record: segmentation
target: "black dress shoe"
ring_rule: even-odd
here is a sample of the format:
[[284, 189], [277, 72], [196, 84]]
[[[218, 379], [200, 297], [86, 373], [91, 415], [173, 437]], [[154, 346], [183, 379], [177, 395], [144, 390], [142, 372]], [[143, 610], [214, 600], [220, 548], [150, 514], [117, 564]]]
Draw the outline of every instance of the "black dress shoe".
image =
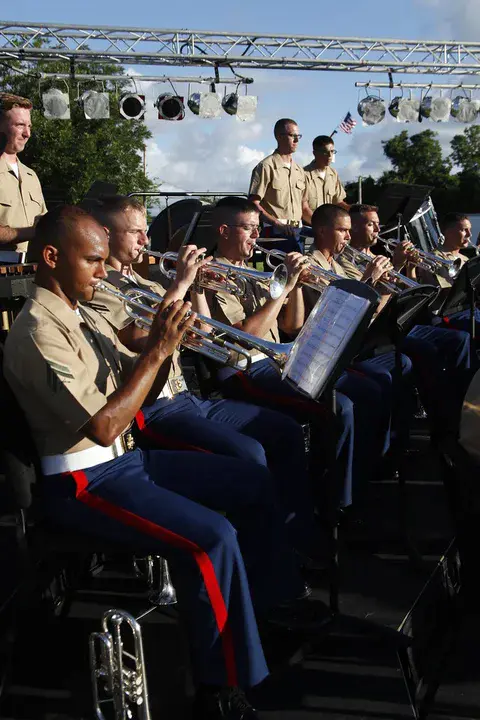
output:
[[201, 686], [196, 694], [193, 707], [193, 720], [259, 720], [258, 716], [255, 710], [248, 701], [243, 691], [237, 687], [212, 688], [208, 686]]
[[330, 618], [330, 613], [328, 608], [322, 601], [306, 599], [298, 599], [288, 604], [278, 606], [270, 610], [265, 616], [257, 618], [260, 631], [268, 631], [269, 628], [282, 628], [294, 631], [305, 632], [315, 632], [324, 626], [326, 621]]

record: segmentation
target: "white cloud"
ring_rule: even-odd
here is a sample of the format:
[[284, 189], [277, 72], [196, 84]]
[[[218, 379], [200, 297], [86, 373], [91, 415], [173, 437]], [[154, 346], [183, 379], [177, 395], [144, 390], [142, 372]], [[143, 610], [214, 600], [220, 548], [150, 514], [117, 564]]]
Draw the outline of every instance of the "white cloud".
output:
[[431, 18], [432, 26], [445, 38], [461, 41], [477, 41], [480, 33], [480, 3], [476, 0], [416, 0], [417, 4], [428, 8], [431, 12]]

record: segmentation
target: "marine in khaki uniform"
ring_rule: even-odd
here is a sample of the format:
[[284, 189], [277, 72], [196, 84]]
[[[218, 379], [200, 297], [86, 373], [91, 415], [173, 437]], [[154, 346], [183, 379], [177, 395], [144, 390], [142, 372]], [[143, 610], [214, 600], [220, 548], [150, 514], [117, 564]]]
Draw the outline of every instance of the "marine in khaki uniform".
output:
[[47, 212], [39, 180], [35, 172], [18, 160], [18, 153], [23, 151], [31, 133], [31, 123], [30, 112], [33, 104], [27, 99], [7, 93], [0, 93], [0, 132], [5, 136], [5, 147], [0, 157], [0, 250], [14, 250], [18, 252], [27, 252], [28, 242], [34, 235], [34, 227], [39, 218]]
[[[277, 604], [291, 601], [303, 592], [303, 583], [285, 539], [284, 526], [278, 515], [269, 472], [258, 464], [212, 454], [133, 449], [121, 440], [145, 400], [162, 386], [161, 368], [194, 320], [185, 318], [190, 306], [181, 302], [161, 304], [143, 351], [131, 368], [131, 353], [123, 347], [101, 316], [77, 304], [91, 300], [95, 285], [106, 276], [104, 265], [109, 250], [106, 231], [82, 210], [64, 205], [45, 215], [39, 222], [34, 242], [38, 263], [36, 295], [27, 301], [11, 329], [5, 345], [5, 375], [27, 418], [40, 456], [43, 478], [39, 485], [45, 511], [50, 521], [74, 532], [87, 533], [117, 543], [120, 551], [157, 553], [167, 558], [178, 571], [180, 603], [189, 635], [196, 690], [192, 717], [196, 720], [234, 720], [240, 716], [254, 720], [258, 717], [240, 688], [260, 683], [268, 673], [254, 615], [264, 615]], [[248, 578], [237, 537], [239, 527], [248, 567]], [[224, 516], [208, 508], [221, 509], [235, 520], [236, 530]], [[251, 605], [250, 586], [255, 594], [256, 606]]]
[[348, 210], [350, 206], [344, 202], [346, 193], [336, 170], [331, 166], [336, 152], [332, 138], [323, 134], [313, 139], [313, 161], [304, 167], [306, 179], [306, 195], [303, 207], [303, 219], [310, 225], [312, 215], [316, 208], [324, 204], [336, 204]]
[[[444, 243], [433, 253], [437, 256], [453, 263], [460, 268], [469, 260], [461, 251], [471, 246], [471, 222], [466, 214], [453, 212], [447, 214], [441, 219], [440, 227], [444, 236]], [[454, 279], [449, 276], [447, 268], [440, 268], [434, 273], [426, 272], [422, 270], [417, 271], [418, 279], [422, 282], [436, 286], [441, 288], [440, 297], [448, 296], [448, 290], [454, 284]], [[467, 332], [470, 330], [470, 310], [466, 309], [449, 315], [447, 321], [448, 327]], [[475, 309], [476, 341], [478, 348], [480, 325], [480, 311], [477, 306]]]
[[249, 199], [253, 201], [260, 212], [264, 226], [264, 236], [290, 239], [290, 243], [285, 243], [277, 245], [288, 251], [296, 248], [299, 241], [299, 230], [301, 226], [306, 182], [304, 170], [295, 162], [293, 157], [298, 147], [298, 143], [301, 138], [297, 124], [293, 119], [284, 118], [277, 121], [274, 127], [274, 135], [278, 145], [273, 153], [262, 160], [253, 170], [249, 190]]
[[[313, 519], [313, 505], [309, 496], [303, 438], [300, 426], [291, 419], [279, 413], [244, 402], [229, 400], [201, 400], [188, 391], [182, 372], [179, 353], [175, 351], [169, 369], [165, 366], [165, 385], [156, 401], [143, 406], [136, 418], [142, 432], [140, 442], [144, 445], [169, 449], [188, 449], [237, 457], [264, 465], [268, 465], [281, 492], [286, 517], [295, 516], [295, 520], [289, 523], [289, 531], [292, 542], [298, 550], [305, 554], [315, 551], [311, 530]], [[153, 282], [145, 280], [134, 271], [135, 264], [140, 259], [147, 244], [145, 210], [134, 198], [117, 197], [106, 200], [94, 211], [100, 223], [108, 229], [110, 247], [107, 268], [108, 275], [107, 282], [121, 290], [142, 287], [161, 295], [165, 295], [165, 289]], [[123, 301], [104, 291], [95, 292], [91, 307], [95, 308], [109, 321], [123, 343], [133, 351], [141, 352], [148, 337], [145, 330], [138, 328], [125, 311]], [[191, 287], [199, 268], [208, 263], [211, 258], [200, 259], [206, 249], [193, 246], [186, 246], [180, 249], [176, 267], [176, 276], [168, 290], [170, 299], [182, 299]], [[203, 305], [205, 309], [202, 314], [209, 314], [204, 296], [192, 292], [197, 306]], [[279, 452], [278, 445], [286, 449]]]

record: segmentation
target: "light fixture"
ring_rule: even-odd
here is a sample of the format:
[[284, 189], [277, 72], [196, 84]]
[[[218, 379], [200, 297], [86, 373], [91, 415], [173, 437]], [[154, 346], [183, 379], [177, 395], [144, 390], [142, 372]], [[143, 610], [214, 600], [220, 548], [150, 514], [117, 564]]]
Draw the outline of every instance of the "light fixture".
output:
[[134, 93], [127, 93], [120, 98], [119, 105], [119, 112], [125, 119], [132, 120], [138, 120], [142, 119], [146, 111], [145, 96]]
[[452, 103], [451, 99], [447, 97], [435, 97], [427, 96], [422, 101], [420, 107], [420, 112], [422, 116], [435, 122], [448, 122], [450, 118], [451, 107]]
[[479, 109], [478, 101], [472, 100], [464, 96], [458, 96], [452, 101], [451, 112], [451, 116], [458, 122], [465, 123], [469, 123], [474, 121], [478, 115]]
[[58, 119], [65, 120], [70, 119], [70, 101], [68, 93], [63, 92], [56, 88], [52, 88], [41, 95], [44, 109], [44, 116], [48, 119]]
[[[193, 110], [189, 100], [189, 106], [192, 111], [200, 117], [211, 119], [220, 117], [222, 108], [220, 96], [214, 91], [209, 92], [195, 93], [195, 99], [193, 102], [193, 96], [190, 96], [194, 108]], [[195, 110], [198, 102], [198, 112]]]
[[224, 96], [222, 100], [222, 106], [225, 112], [230, 115], [236, 115], [240, 121], [249, 121], [254, 119], [258, 100], [256, 96], [239, 96], [235, 91]]
[[175, 121], [183, 120], [185, 116], [185, 111], [184, 98], [179, 96], [174, 95], [171, 93], [167, 93], [159, 95], [154, 105], [158, 111], [158, 119], [164, 120]]
[[358, 113], [362, 119], [363, 123], [366, 125], [375, 125], [379, 123], [384, 119], [386, 111], [385, 103], [383, 99], [377, 96], [368, 95], [359, 101], [357, 108]]
[[198, 116], [200, 108], [200, 92], [195, 92], [190, 95], [188, 99], [187, 104], [192, 113]]
[[420, 100], [413, 98], [405, 98], [397, 95], [391, 102], [389, 106], [389, 113], [399, 122], [417, 122], [419, 118], [420, 106]]
[[80, 104], [82, 105], [84, 113], [86, 119], [108, 119], [110, 116], [109, 94], [105, 92], [98, 92], [94, 90], [85, 91], [80, 98]]

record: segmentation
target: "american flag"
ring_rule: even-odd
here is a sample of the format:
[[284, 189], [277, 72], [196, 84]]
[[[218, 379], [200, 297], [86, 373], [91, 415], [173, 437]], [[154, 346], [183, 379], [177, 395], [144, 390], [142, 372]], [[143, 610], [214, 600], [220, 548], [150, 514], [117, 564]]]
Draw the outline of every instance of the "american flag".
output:
[[350, 112], [348, 112], [343, 121], [338, 125], [339, 129], [346, 133], [351, 134], [353, 129], [356, 125], [356, 120], [352, 116]]

